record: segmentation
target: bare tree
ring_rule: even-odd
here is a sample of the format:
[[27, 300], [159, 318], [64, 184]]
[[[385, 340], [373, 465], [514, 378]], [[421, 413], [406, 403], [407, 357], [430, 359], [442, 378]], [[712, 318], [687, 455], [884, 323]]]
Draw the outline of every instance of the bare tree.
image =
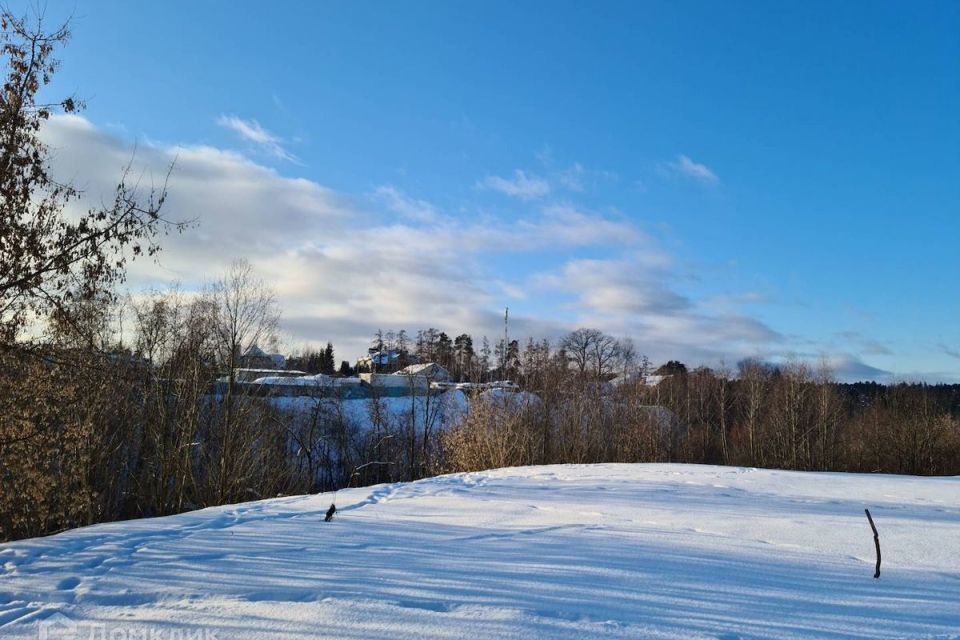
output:
[[221, 504], [231, 496], [236, 496], [243, 478], [249, 472], [250, 452], [244, 445], [244, 434], [240, 422], [251, 417], [251, 403], [249, 397], [244, 397], [240, 403], [237, 397], [236, 371], [242, 355], [252, 347], [266, 342], [274, 336], [279, 320], [279, 311], [273, 291], [257, 277], [248, 261], [238, 259], [221, 279], [214, 283], [206, 294], [215, 340], [218, 365], [227, 371], [223, 402], [223, 416], [217, 439], [219, 458], [217, 468], [216, 501]]
[[632, 339], [626, 336], [619, 341], [620, 348], [619, 361], [623, 375], [626, 376], [635, 372], [638, 364], [638, 359], [646, 357], [639, 354]]
[[617, 339], [604, 333], [598, 329], [586, 328], [579, 328], [566, 336], [561, 340], [559, 346], [573, 365], [581, 378], [586, 378], [588, 371], [598, 380], [613, 372], [623, 353], [622, 345]]
[[595, 342], [602, 334], [598, 329], [579, 328], [566, 336], [561, 340], [559, 346], [561, 350], [565, 352], [569, 360], [574, 366], [580, 376], [584, 377], [589, 366]]
[[40, 126], [55, 112], [75, 113], [82, 105], [71, 96], [57, 103], [44, 104], [36, 102], [37, 91], [48, 84], [60, 65], [53, 52], [68, 41], [70, 33], [67, 25], [46, 32], [39, 18], [33, 21], [0, 10], [0, 46], [7, 71], [0, 96], [0, 268], [0, 344], [10, 345], [31, 318], [45, 316], [52, 311], [63, 311], [72, 299], [111, 295], [113, 284], [123, 279], [127, 258], [158, 252], [157, 233], [182, 226], [168, 221], [159, 215], [166, 196], [165, 185], [142, 196], [127, 183], [128, 172], [124, 172], [111, 203], [77, 216], [68, 216], [64, 209], [81, 195], [75, 186], [55, 180], [49, 173], [49, 150], [39, 137]]
[[191, 502], [195, 487], [196, 455], [200, 434], [205, 431], [210, 417], [209, 383], [214, 371], [214, 346], [209, 307], [204, 298], [189, 300], [175, 290], [162, 294], [156, 293], [132, 303], [133, 315], [134, 355], [144, 366], [144, 374], [141, 378], [143, 405], [135, 482], [139, 513], [154, 515], [180, 512]]
[[[39, 136], [42, 125], [55, 113], [74, 113], [83, 106], [73, 97], [45, 104], [37, 100], [38, 92], [48, 85], [60, 66], [55, 52], [70, 39], [68, 24], [46, 31], [41, 18], [20, 17], [0, 7], [0, 55], [5, 68], [0, 103], [0, 373], [0, 538], [37, 534], [119, 516], [128, 487], [130, 455], [136, 445], [137, 405], [129, 358], [108, 352], [119, 346], [111, 326], [117, 283], [123, 280], [128, 259], [157, 252], [159, 234], [182, 226], [165, 221], [160, 214], [166, 195], [164, 186], [141, 195], [128, 181], [128, 172], [122, 173], [112, 199], [83, 213], [66, 211], [82, 195], [77, 187], [57, 180], [50, 172], [50, 151]], [[27, 328], [35, 338], [23, 340]]]
[[595, 375], [598, 380], [602, 380], [609, 374], [613, 372], [622, 355], [622, 347], [620, 341], [611, 336], [600, 333], [594, 342], [592, 350], [592, 358]]
[[233, 370], [239, 365], [240, 357], [253, 346], [265, 344], [274, 339], [279, 319], [279, 311], [273, 291], [259, 278], [255, 275], [251, 264], [244, 258], [233, 263], [227, 273], [212, 285], [207, 293], [213, 315], [213, 325], [216, 333], [218, 360], [221, 366], [226, 368], [231, 381], [235, 382]]
[[765, 459], [761, 446], [761, 434], [768, 402], [767, 398], [772, 376], [771, 368], [764, 363], [754, 359], [745, 359], [738, 364], [740, 383], [742, 390], [740, 394], [743, 436], [746, 441], [744, 455], [749, 464], [763, 465]]

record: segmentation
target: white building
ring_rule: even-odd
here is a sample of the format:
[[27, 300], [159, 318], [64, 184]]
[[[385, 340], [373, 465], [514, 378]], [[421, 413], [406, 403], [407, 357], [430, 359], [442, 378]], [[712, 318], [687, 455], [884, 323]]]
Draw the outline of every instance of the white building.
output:
[[363, 382], [374, 389], [390, 395], [402, 395], [412, 393], [423, 393], [428, 391], [430, 387], [430, 380], [424, 376], [416, 376], [404, 374], [392, 374], [362, 373], [358, 376]]
[[451, 381], [452, 377], [448, 370], [436, 363], [424, 363], [422, 364], [414, 364], [401, 369], [397, 373], [401, 375], [412, 376], [421, 376], [436, 382], [447, 382]]

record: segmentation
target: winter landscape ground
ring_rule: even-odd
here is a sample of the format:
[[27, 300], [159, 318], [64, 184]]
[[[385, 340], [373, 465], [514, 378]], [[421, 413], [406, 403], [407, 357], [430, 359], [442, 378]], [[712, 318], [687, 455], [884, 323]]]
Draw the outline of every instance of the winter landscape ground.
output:
[[[754, 638], [960, 638], [960, 479], [793, 472], [672, 464], [604, 465], [513, 468], [341, 491], [335, 497], [340, 510], [330, 524], [323, 521], [333, 494], [292, 497], [214, 508], [171, 517], [97, 525], [52, 536], [0, 545], [0, 637], [121, 637], [309, 638], [706, 638], [728, 640]], [[869, 507], [881, 532], [883, 575], [874, 581], [874, 547], [863, 507]]]

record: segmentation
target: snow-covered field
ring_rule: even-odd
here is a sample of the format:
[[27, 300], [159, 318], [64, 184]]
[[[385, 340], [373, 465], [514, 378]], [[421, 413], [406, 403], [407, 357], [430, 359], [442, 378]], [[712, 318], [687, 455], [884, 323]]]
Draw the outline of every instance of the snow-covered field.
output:
[[[960, 479], [799, 473], [705, 466], [610, 464], [519, 468], [441, 477], [419, 482], [340, 491], [335, 498], [340, 511], [330, 524], [323, 521], [332, 494], [286, 498], [211, 509], [172, 517], [93, 526], [51, 537], [0, 545], [0, 638], [66, 637], [61, 632], [96, 638], [548, 638], [960, 638]], [[863, 507], [870, 507], [880, 532], [883, 555], [882, 579], [873, 580], [874, 547]]]
[[[440, 428], [448, 425], [469, 409], [469, 403], [465, 394], [457, 389], [427, 398], [423, 396], [384, 397], [377, 400], [383, 415], [383, 419], [393, 424], [405, 424], [413, 415], [420, 430], [429, 419], [432, 428]], [[362, 429], [371, 429], [371, 412], [374, 400], [367, 398], [347, 399], [335, 401], [330, 399], [319, 399], [302, 396], [300, 397], [275, 397], [270, 399], [271, 403], [280, 410], [294, 414], [307, 415], [321, 407], [328, 413], [335, 413], [339, 407], [347, 419]]]

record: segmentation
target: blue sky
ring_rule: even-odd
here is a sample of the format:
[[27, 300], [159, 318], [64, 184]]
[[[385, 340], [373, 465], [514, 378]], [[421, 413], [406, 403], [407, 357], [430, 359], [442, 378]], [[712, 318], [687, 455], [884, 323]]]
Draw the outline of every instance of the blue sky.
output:
[[47, 6], [51, 23], [73, 13], [73, 36], [52, 91], [77, 93], [88, 102], [82, 119], [55, 120], [48, 135], [59, 152], [57, 166], [97, 193], [137, 143], [137, 167], [149, 174], [177, 156], [170, 206], [200, 221], [194, 238], [172, 238], [160, 265], [139, 266], [134, 285], [179, 280], [189, 288], [243, 252], [279, 288], [289, 345], [333, 339], [340, 357], [356, 357], [377, 326], [497, 335], [496, 317], [510, 305], [517, 333], [553, 336], [585, 323], [630, 337], [651, 357], [709, 364], [749, 356], [830, 360], [843, 378], [960, 380], [960, 256], [960, 2], [637, 2], [615, 3], [512, 2], [322, 3], [83, 3]]

